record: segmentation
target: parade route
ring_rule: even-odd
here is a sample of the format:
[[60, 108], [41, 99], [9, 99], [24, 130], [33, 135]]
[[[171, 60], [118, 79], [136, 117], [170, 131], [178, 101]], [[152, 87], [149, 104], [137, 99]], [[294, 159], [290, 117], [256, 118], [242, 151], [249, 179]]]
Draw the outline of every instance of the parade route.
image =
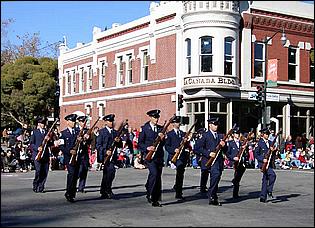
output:
[[233, 169], [224, 170], [219, 186], [219, 200], [223, 203], [221, 207], [209, 205], [206, 195], [199, 193], [200, 169], [186, 168], [183, 194], [186, 199], [185, 201], [179, 201], [174, 198], [175, 193], [172, 189], [174, 182], [174, 175], [175, 171], [169, 168], [164, 168], [162, 178], [162, 207], [158, 208], [153, 207], [146, 201], [144, 185], [146, 181], [148, 170], [138, 170], [131, 168], [123, 168], [117, 170], [113, 185], [114, 199], [100, 199], [99, 189], [102, 175], [102, 171], [90, 171], [88, 175], [86, 193], [78, 193], [74, 203], [68, 203], [64, 197], [65, 189], [66, 171], [50, 171], [46, 183], [45, 193], [33, 193], [32, 188], [32, 180], [34, 176], [34, 171], [23, 173], [1, 173], [1, 226], [5, 227], [24, 226], [37, 227], [60, 226], [95, 227], [99, 226], [106, 227], [112, 226], [117, 227], [141, 227], [145, 226], [156, 227], [168, 226], [185, 227], [191, 226], [196, 227], [213, 227], [217, 226], [250, 227], [260, 226], [269, 227], [314, 227], [314, 170], [276, 170], [277, 178], [274, 190], [274, 198], [265, 204], [259, 202], [259, 196], [261, 185], [261, 171], [252, 169], [247, 169], [240, 184], [240, 200], [233, 200], [231, 180], [233, 176]]

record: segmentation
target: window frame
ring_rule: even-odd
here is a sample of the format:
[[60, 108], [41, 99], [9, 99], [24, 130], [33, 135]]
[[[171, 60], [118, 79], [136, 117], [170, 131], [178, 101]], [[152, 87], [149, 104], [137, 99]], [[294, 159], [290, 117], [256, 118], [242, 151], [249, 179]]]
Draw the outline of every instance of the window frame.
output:
[[[205, 73], [209, 73], [213, 72], [213, 37], [211, 36], [203, 36], [199, 38], [199, 73], [201, 74]], [[202, 47], [203, 39], [208, 39], [206, 38], [210, 38], [210, 53], [202, 53]], [[206, 62], [206, 59], [203, 59], [203, 57], [209, 57], [210, 59], [209, 71], [206, 71], [202, 70], [206, 68], [206, 67], [204, 62]]]

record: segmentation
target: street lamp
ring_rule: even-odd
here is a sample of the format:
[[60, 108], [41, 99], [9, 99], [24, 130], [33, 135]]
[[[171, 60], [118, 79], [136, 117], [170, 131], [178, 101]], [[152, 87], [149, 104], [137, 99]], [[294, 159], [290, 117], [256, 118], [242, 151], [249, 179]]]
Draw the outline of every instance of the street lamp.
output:
[[[263, 76], [263, 80], [264, 84], [263, 89], [263, 104], [262, 108], [263, 108], [262, 122], [263, 128], [266, 128], [267, 122], [266, 124], [267, 118], [267, 113], [266, 109], [267, 105], [266, 101], [267, 87], [267, 79], [268, 61], [267, 53], [268, 46], [268, 42], [277, 34], [282, 31], [276, 31], [272, 36], [268, 38], [266, 37], [264, 41], [263, 41], [265, 48], [265, 53], [264, 57], [265, 61], [265, 68]], [[282, 32], [281, 38], [280, 40], [283, 46], [286, 44], [287, 38], [283, 27]]]

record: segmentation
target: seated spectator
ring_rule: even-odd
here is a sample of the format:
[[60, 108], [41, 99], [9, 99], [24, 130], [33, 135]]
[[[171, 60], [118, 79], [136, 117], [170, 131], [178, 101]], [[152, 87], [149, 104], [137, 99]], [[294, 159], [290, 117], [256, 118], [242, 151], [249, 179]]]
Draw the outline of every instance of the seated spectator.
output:
[[6, 153], [6, 155], [3, 160], [4, 172], [15, 172], [17, 165], [18, 162], [14, 155], [12, 153], [10, 149], [8, 149]]
[[126, 168], [126, 160], [125, 153], [122, 151], [121, 151], [118, 156], [118, 160], [117, 158], [118, 163], [118, 167], [121, 168]]
[[141, 163], [141, 153], [138, 153], [135, 158], [134, 161], [134, 168], [137, 169], [145, 169], [146, 167], [142, 164]]

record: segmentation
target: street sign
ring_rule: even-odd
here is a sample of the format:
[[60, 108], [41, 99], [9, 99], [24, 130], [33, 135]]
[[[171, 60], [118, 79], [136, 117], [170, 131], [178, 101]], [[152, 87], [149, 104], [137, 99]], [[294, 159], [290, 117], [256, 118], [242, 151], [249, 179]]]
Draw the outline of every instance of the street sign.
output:
[[[278, 94], [271, 93], [267, 93], [266, 101], [272, 101], [279, 102], [280, 100], [280, 95]], [[248, 92], [248, 100], [257, 100], [257, 93], [255, 92]]]

